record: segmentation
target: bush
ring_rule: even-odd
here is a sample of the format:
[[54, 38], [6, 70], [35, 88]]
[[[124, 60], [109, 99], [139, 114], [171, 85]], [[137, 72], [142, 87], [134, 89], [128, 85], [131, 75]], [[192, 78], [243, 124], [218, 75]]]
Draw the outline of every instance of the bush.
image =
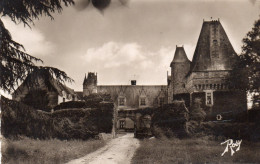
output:
[[194, 101], [194, 104], [192, 109], [190, 113], [190, 120], [196, 121], [200, 124], [206, 117], [206, 113], [205, 112], [201, 107], [201, 99], [196, 98]]
[[52, 113], [45, 112], [41, 111], [37, 111], [33, 108], [16, 101], [9, 100], [3, 97], [2, 96], [1, 103], [2, 107], [2, 111], [1, 132], [3, 136], [10, 138], [15, 138], [20, 135], [24, 135], [29, 137], [36, 138], [44, 139], [48, 138], [71, 139], [85, 139], [92, 138], [99, 133], [103, 132], [108, 133], [112, 131], [112, 124], [114, 109], [113, 103], [100, 103], [99, 108], [93, 109], [76, 108], [70, 109], [59, 110]]
[[246, 123], [226, 122], [220, 122], [214, 121], [216, 122], [211, 121], [207, 122], [202, 122], [201, 124], [197, 124], [199, 123], [195, 121], [190, 121], [187, 123], [188, 127], [189, 136], [194, 137], [214, 136], [216, 139], [219, 138], [227, 138], [238, 139], [253, 140], [255, 141], [260, 139], [259, 134], [257, 130], [257, 125], [256, 127], [254, 123]]
[[31, 107], [15, 101], [9, 100], [1, 96], [2, 117], [1, 120], [1, 134], [6, 137], [16, 137], [20, 135], [31, 136], [31, 137], [40, 138], [47, 138], [52, 136], [50, 135], [53, 130], [51, 116], [42, 112], [38, 112], [33, 108]]
[[55, 110], [65, 109], [72, 108], [84, 108], [86, 106], [84, 101], [71, 101], [67, 102], [63, 102], [58, 105], [53, 109]]
[[187, 135], [186, 128], [186, 122], [187, 122], [189, 118], [188, 114], [189, 112], [185, 105], [184, 101], [174, 101], [173, 104], [168, 104], [161, 107], [155, 110], [154, 109], [154, 114], [152, 118], [152, 124], [153, 128], [156, 127], [160, 128], [165, 134], [163, 135], [170, 137], [173, 135], [176, 137], [183, 137]]

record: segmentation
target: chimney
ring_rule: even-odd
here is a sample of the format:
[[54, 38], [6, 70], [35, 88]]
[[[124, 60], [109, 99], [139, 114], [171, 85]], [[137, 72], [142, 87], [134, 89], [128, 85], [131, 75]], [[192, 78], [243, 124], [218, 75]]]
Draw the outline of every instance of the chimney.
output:
[[131, 80], [131, 85], [136, 85], [136, 80]]

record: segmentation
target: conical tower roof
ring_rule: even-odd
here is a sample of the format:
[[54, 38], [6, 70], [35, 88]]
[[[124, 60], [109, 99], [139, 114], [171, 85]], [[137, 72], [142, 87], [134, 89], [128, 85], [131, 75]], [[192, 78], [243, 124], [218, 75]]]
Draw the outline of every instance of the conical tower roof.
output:
[[85, 77], [83, 83], [84, 86], [87, 82], [87, 79], [86, 74], [85, 72]]
[[183, 46], [181, 47], [176, 46], [176, 48], [173, 60], [172, 59], [171, 65], [171, 67], [173, 63], [181, 63], [190, 62], [188, 58], [187, 57], [186, 53]]
[[210, 21], [207, 21], [203, 22], [203, 23], [200, 35], [197, 44], [191, 65], [191, 71], [200, 71], [221, 70], [231, 70], [234, 63], [237, 58], [237, 55], [234, 50], [219, 20], [214, 20]]

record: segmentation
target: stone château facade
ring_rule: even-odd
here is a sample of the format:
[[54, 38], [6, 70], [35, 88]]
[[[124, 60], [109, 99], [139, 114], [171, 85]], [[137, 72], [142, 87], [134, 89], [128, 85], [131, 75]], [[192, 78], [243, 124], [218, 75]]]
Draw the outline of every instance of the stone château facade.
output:
[[[91, 93], [106, 93], [110, 94], [116, 105], [119, 111], [132, 111], [139, 108], [153, 107], [157, 107], [163, 104], [172, 102], [175, 100], [185, 100], [186, 106], [191, 107], [193, 104], [195, 99], [199, 99], [203, 108], [210, 115], [216, 116], [218, 114], [227, 112], [234, 114], [247, 109], [246, 93], [244, 92], [233, 90], [227, 84], [226, 80], [238, 57], [231, 44], [219, 20], [215, 20], [211, 21], [203, 21], [203, 24], [193, 57], [192, 61], [188, 60], [184, 47], [177, 47], [172, 62], [170, 63], [171, 71], [171, 75], [168, 76], [168, 84], [160, 86], [124, 85], [97, 85], [97, 74], [93, 73], [88, 73], [88, 77], [85, 77], [83, 85], [83, 97]], [[124, 123], [119, 123], [119, 127], [123, 126]]]
[[187, 106], [192, 106], [196, 98], [201, 99], [203, 108], [208, 110], [207, 113], [216, 114], [226, 112], [237, 113], [247, 109], [246, 93], [232, 89], [228, 86], [226, 80], [238, 57], [231, 44], [219, 20], [214, 20], [212, 21], [204, 21], [193, 57], [192, 61], [189, 61], [185, 52], [184, 47], [176, 47], [175, 55], [171, 64], [171, 75], [168, 80], [169, 82], [168, 88], [169, 98], [169, 102], [175, 99], [181, 99], [185, 100]]
[[[171, 69], [171, 75], [167, 75], [167, 85], [136, 85], [136, 81], [132, 81], [131, 85], [98, 85], [97, 77], [97, 73], [93, 73], [89, 72], [85, 78], [83, 84], [83, 92], [77, 92], [77, 97], [75, 92], [67, 87], [54, 81], [50, 81], [54, 89], [50, 90], [44, 85], [41, 85], [40, 89], [46, 91], [49, 104], [46, 105], [53, 107], [61, 102], [72, 100], [75, 100], [79, 97], [83, 97], [93, 93], [105, 93], [110, 94], [118, 110], [121, 115], [118, 119], [118, 128], [123, 128], [132, 129], [134, 125], [133, 119], [132, 118], [136, 109], [161, 106], [164, 104], [171, 103], [175, 100], [184, 100], [187, 107], [192, 107], [195, 100], [198, 99], [201, 101], [201, 105], [209, 115], [215, 116], [222, 113], [230, 113], [235, 114], [247, 109], [247, 102], [246, 93], [232, 89], [227, 84], [226, 80], [238, 57], [231, 44], [219, 20], [214, 20], [210, 21], [203, 21], [202, 27], [193, 57], [192, 61], [188, 60], [184, 47], [177, 47], [172, 62], [169, 61]], [[29, 91], [23, 83], [13, 95], [14, 100], [22, 101]]]

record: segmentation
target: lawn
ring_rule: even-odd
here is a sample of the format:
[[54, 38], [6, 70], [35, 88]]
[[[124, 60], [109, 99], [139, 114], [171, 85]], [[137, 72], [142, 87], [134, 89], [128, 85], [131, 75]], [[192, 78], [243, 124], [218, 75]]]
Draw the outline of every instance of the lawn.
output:
[[58, 164], [70, 161], [70, 160], [84, 156], [89, 153], [92, 152], [105, 145], [105, 141], [99, 140], [95, 140], [83, 141], [79, 140], [63, 141], [55, 139], [45, 140], [36, 140], [24, 137], [20, 140], [16, 140], [2, 139], [2, 163], [7, 164]]
[[229, 152], [225, 153], [223, 157], [221, 155], [226, 147], [226, 145], [220, 145], [221, 141], [214, 141], [207, 138], [186, 139], [182, 139], [182, 140], [174, 138], [175, 139], [148, 139], [141, 141], [141, 145], [136, 152], [132, 160], [132, 164], [156, 164], [185, 163], [260, 163], [260, 142], [256, 143], [246, 141], [242, 141], [241, 146], [239, 151], [235, 152], [232, 157], [229, 148]]

